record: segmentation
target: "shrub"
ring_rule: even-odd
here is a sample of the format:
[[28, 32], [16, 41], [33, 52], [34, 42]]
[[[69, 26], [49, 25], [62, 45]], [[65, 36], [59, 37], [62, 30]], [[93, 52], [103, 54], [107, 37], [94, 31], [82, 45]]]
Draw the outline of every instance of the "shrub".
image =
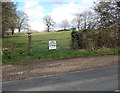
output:
[[107, 29], [91, 30], [87, 31], [89, 30], [85, 31], [72, 31], [71, 34], [71, 49], [88, 49], [93, 50], [103, 48], [118, 48], [120, 43], [119, 44], [120, 40], [118, 37], [118, 36], [120, 33], [119, 34], [119, 29], [115, 29], [107, 28]]
[[83, 32], [72, 31], [71, 34], [71, 46], [70, 44], [71, 48], [72, 49], [82, 49], [86, 48], [86, 46]]

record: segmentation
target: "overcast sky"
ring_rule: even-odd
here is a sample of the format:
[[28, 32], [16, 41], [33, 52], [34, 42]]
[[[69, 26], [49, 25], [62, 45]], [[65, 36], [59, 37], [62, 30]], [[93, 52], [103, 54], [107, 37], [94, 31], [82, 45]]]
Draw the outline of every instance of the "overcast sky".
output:
[[82, 12], [88, 10], [86, 11], [90, 10], [93, 5], [93, 1], [97, 1], [95, 0], [12, 0], [15, 1], [19, 2], [18, 9], [23, 11], [28, 14], [29, 18], [29, 23], [31, 27], [31, 29], [40, 31], [45, 30], [45, 25], [43, 23], [43, 17], [46, 15], [51, 15], [51, 16], [56, 23], [57, 24], [58, 24], [57, 26], [56, 24], [56, 29], [60, 28], [60, 25], [61, 21], [66, 19], [70, 21], [74, 18], [74, 14]]

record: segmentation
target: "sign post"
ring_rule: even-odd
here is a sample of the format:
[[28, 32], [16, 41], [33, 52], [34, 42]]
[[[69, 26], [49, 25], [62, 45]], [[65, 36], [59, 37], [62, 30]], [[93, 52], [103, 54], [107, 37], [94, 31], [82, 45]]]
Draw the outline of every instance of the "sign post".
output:
[[49, 50], [56, 49], [56, 41], [49, 41]]
[[32, 51], [32, 37], [31, 32], [26, 33], [28, 34], [28, 54], [31, 55]]

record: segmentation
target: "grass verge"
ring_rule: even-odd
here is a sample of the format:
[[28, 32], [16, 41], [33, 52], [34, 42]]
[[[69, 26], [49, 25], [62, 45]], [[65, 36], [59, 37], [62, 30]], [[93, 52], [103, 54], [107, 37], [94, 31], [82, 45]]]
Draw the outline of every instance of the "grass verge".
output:
[[94, 51], [88, 50], [78, 50], [62, 49], [63, 50], [59, 49], [58, 50], [54, 50], [42, 51], [38, 52], [40, 51], [34, 52], [30, 55], [26, 54], [17, 55], [12, 53], [8, 51], [4, 52], [2, 63], [3, 61], [3, 64], [10, 63], [20, 62], [25, 61], [23, 62], [28, 61], [29, 61], [41, 59], [44, 59], [53, 58], [51, 59], [56, 58], [64, 58], [69, 57], [84, 56], [95, 55], [99, 55], [114, 54], [118, 54], [120, 51], [120, 49], [103, 49]]

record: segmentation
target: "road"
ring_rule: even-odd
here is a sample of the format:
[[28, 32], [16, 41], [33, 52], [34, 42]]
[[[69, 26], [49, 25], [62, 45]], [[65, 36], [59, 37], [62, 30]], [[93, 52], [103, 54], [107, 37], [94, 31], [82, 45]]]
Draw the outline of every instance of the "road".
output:
[[34, 78], [22, 80], [6, 82], [3, 82], [3, 91], [115, 91], [113, 90], [118, 89], [118, 70], [117, 66], [112, 66], [114, 67], [109, 67], [100, 69], [85, 71], [81, 71], [66, 73], [67, 74], [53, 75], [45, 76]]

